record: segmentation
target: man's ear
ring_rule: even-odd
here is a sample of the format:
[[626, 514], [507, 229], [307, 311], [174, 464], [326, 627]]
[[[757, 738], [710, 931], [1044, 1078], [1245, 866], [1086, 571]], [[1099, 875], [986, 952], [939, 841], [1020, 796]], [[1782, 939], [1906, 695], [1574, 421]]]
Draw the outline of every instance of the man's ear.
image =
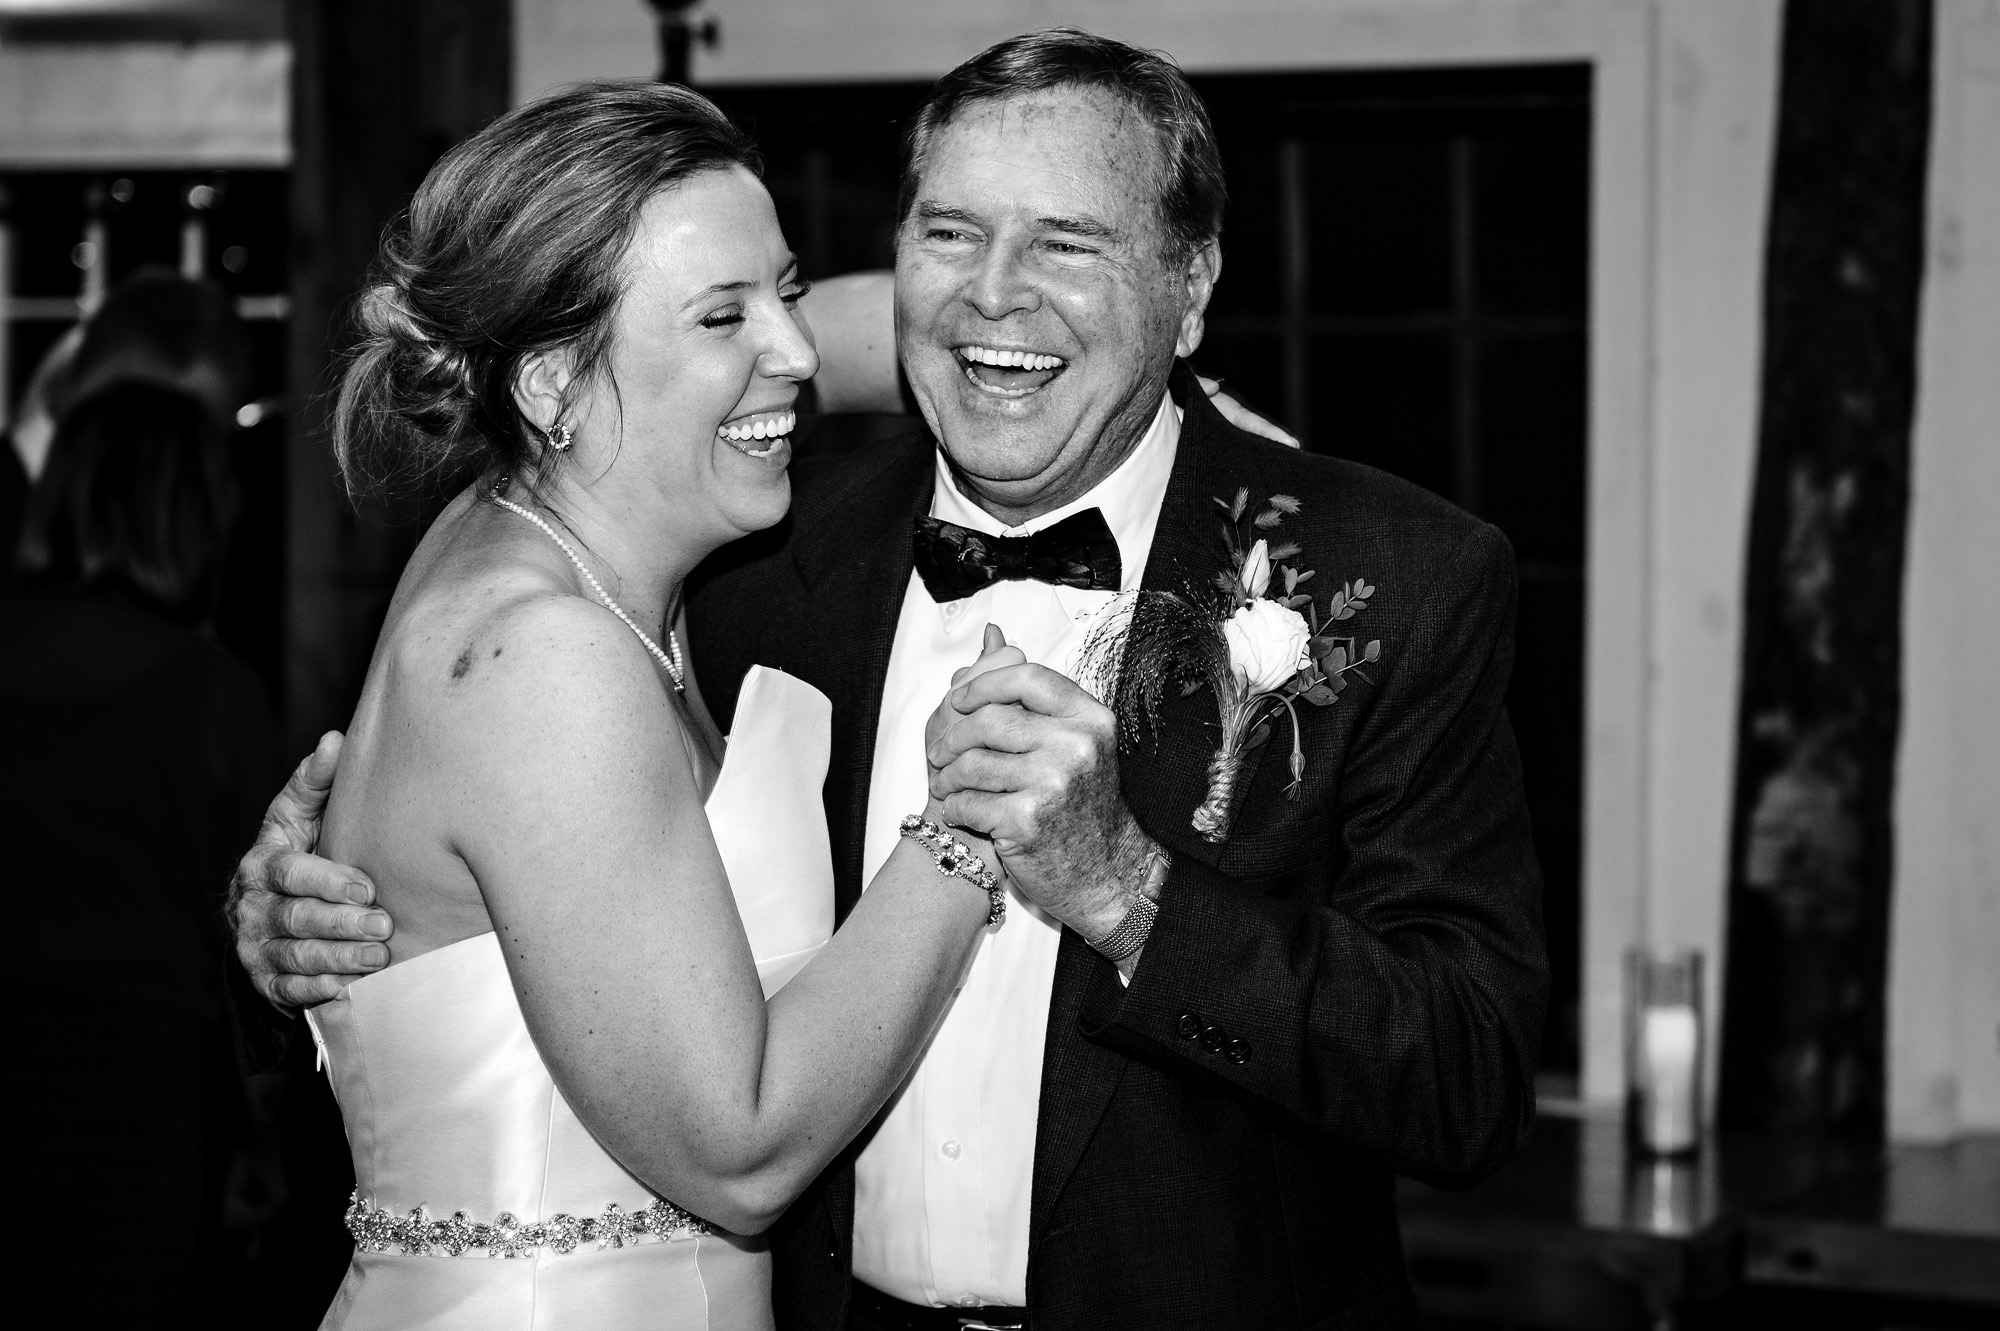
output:
[[566, 349], [531, 354], [523, 358], [516, 370], [512, 387], [515, 406], [534, 428], [545, 433], [560, 420], [572, 378], [570, 357]]
[[1176, 346], [1176, 355], [1181, 358], [1189, 357], [1200, 345], [1205, 331], [1205, 312], [1221, 269], [1221, 257], [1218, 238], [1211, 238], [1196, 250], [1189, 259], [1184, 277], [1189, 302], [1181, 319]]

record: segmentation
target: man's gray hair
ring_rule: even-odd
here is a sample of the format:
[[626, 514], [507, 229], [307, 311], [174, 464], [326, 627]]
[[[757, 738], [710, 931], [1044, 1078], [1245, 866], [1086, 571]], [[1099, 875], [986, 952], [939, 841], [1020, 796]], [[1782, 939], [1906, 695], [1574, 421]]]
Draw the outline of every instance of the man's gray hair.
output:
[[974, 56], [943, 76], [916, 110], [904, 137], [898, 218], [907, 218], [916, 198], [918, 183], [934, 134], [968, 106], [1057, 88], [1086, 87], [1107, 90], [1132, 105], [1154, 132], [1158, 150], [1157, 210], [1170, 261], [1180, 263], [1221, 233], [1227, 190], [1214, 132], [1204, 104], [1172, 58], [1069, 27], [1055, 27], [1007, 39]]

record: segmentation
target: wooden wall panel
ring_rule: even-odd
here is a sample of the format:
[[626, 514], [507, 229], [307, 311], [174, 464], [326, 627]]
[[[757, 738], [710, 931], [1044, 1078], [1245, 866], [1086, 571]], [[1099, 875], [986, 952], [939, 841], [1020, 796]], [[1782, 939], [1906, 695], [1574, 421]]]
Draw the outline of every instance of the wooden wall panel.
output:
[[322, 729], [346, 725], [389, 594], [419, 531], [413, 518], [373, 507], [357, 512], [340, 491], [326, 437], [328, 369], [345, 336], [345, 311], [375, 252], [380, 236], [439, 155], [508, 107], [511, 90], [511, 8], [478, 0], [293, 0], [290, 15], [295, 53], [293, 100], [293, 383], [304, 398], [288, 443], [288, 515], [286, 733], [301, 751]]

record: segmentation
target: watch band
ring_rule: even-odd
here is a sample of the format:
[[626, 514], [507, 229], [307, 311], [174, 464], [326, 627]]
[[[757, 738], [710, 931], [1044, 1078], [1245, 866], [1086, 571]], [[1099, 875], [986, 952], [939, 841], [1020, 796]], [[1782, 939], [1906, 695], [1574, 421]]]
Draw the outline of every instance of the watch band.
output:
[[1144, 947], [1159, 913], [1156, 901], [1142, 893], [1134, 893], [1128, 910], [1116, 928], [1109, 934], [1097, 940], [1086, 940], [1087, 945], [1113, 963], [1124, 960]]

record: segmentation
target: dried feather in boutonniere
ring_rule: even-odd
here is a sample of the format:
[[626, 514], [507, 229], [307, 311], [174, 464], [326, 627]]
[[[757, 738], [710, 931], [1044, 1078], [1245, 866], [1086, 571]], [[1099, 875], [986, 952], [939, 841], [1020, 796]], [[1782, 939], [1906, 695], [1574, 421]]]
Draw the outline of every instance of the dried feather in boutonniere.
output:
[[[1300, 589], [1315, 576], [1285, 563], [1301, 552], [1295, 543], [1272, 544], [1266, 534], [1300, 511], [1299, 499], [1272, 494], [1263, 510], [1250, 518], [1247, 487], [1230, 501], [1215, 500], [1223, 516], [1229, 564], [1208, 582], [1177, 592], [1140, 592], [1118, 614], [1104, 616], [1086, 643], [1079, 673], [1104, 685], [1128, 746], [1157, 725], [1160, 706], [1172, 689], [1184, 696], [1206, 687], [1215, 692], [1220, 714], [1220, 741], [1208, 769], [1208, 794], [1191, 818], [1194, 829], [1213, 844], [1226, 839], [1244, 755], [1268, 739], [1281, 711], [1291, 723], [1290, 796], [1296, 798], [1304, 777], [1305, 761], [1296, 708], [1300, 701], [1321, 707], [1335, 702], [1351, 674], [1370, 681], [1362, 667], [1380, 660], [1381, 644], [1326, 632], [1313, 595]], [[1326, 603], [1325, 629], [1364, 610], [1377, 589], [1360, 577], [1340, 585]]]

